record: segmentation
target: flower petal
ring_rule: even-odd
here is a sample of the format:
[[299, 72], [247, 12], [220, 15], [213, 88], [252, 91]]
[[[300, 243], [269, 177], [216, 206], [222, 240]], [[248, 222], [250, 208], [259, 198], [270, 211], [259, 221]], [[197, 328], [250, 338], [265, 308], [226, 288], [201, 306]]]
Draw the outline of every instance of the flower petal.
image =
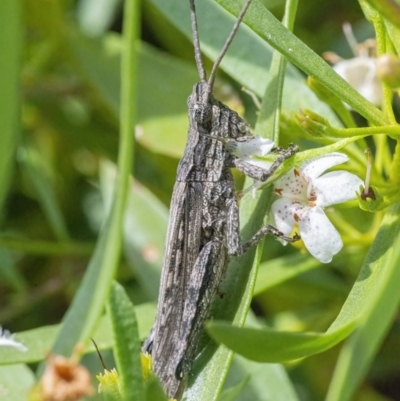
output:
[[308, 201], [307, 196], [307, 192], [308, 184], [303, 177], [299, 173], [296, 169], [291, 169], [283, 176], [277, 180], [274, 184], [276, 194], [290, 200], [295, 200], [307, 204]]
[[20, 351], [26, 351], [29, 349], [21, 343], [19, 342], [14, 339], [14, 335], [12, 334], [7, 330], [3, 330], [1, 326], [0, 327], [0, 346], [10, 347], [14, 347]]
[[301, 237], [306, 247], [311, 254], [313, 256], [322, 263], [329, 263], [332, 259], [332, 257], [340, 251], [343, 246], [343, 243], [339, 234], [327, 217], [322, 209], [319, 206], [311, 208], [307, 208], [307, 213], [302, 214], [301, 219], [298, 223]]
[[270, 152], [275, 145], [275, 144], [272, 140], [264, 138], [258, 136], [246, 142], [240, 142], [236, 141], [236, 150], [239, 158], [246, 158], [250, 156], [264, 156]]
[[353, 174], [346, 171], [335, 171], [326, 174], [316, 179], [313, 184], [317, 197], [317, 206], [324, 207], [348, 201], [356, 198], [356, 191], [358, 191], [363, 182], [360, 178]]
[[363, 96], [372, 103], [377, 106], [382, 105], [382, 87], [377, 76], [376, 65], [376, 59], [368, 57], [357, 57], [347, 60], [343, 60], [335, 65], [333, 68], [336, 72], [352, 86]]
[[273, 202], [271, 209], [271, 215], [274, 223], [277, 229], [287, 236], [291, 234], [292, 231], [295, 224], [294, 214], [293, 207], [301, 207], [301, 205], [296, 204], [295, 206], [291, 200], [286, 198], [282, 198]]
[[302, 164], [299, 170], [306, 180], [312, 181], [319, 177], [323, 172], [332, 167], [345, 162], [348, 161], [348, 157], [344, 154], [336, 152], [333, 152], [311, 160]]

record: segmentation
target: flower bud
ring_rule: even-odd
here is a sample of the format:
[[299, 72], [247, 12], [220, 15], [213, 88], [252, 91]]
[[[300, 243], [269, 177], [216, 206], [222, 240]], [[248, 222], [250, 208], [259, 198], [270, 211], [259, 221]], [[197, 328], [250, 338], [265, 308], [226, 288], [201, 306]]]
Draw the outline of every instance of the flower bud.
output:
[[103, 393], [106, 399], [122, 400], [122, 396], [120, 388], [121, 388], [121, 380], [115, 368], [111, 370], [104, 370], [104, 373], [96, 376], [100, 384], [99, 387], [99, 392]]
[[300, 112], [294, 115], [295, 120], [299, 127], [308, 134], [314, 137], [330, 137], [335, 136], [334, 130], [326, 119], [315, 113], [310, 110], [300, 110]]
[[385, 54], [377, 59], [377, 74], [380, 79], [390, 87], [395, 89], [400, 87], [400, 59], [393, 55], [389, 54]]

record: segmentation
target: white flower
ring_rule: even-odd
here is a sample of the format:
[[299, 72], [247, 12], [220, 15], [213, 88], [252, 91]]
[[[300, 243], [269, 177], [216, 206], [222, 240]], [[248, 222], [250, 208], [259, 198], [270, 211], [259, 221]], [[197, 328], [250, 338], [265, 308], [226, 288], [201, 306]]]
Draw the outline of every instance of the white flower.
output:
[[381, 106], [383, 97], [382, 86], [377, 75], [377, 60], [374, 58], [363, 56], [341, 61], [332, 67], [336, 72], [364, 97], [376, 106]]
[[349, 45], [354, 55], [351, 59], [345, 60], [333, 52], [327, 52], [323, 55], [326, 60], [333, 64], [333, 69], [345, 80], [364, 97], [376, 106], [381, 106], [383, 97], [382, 87], [377, 74], [376, 43], [375, 39], [368, 39], [362, 43], [358, 43], [353, 33], [350, 23], [343, 23], [343, 31]]
[[272, 140], [257, 136], [245, 142], [241, 142], [235, 141], [235, 146], [236, 152], [239, 158], [246, 160], [254, 164], [255, 160], [251, 159], [250, 156], [264, 156], [270, 152], [276, 144]]
[[18, 350], [23, 351], [27, 351], [28, 349], [23, 344], [18, 342], [14, 339], [14, 335], [12, 334], [7, 330], [3, 330], [1, 326], [0, 327], [0, 346], [11, 347], [17, 348]]
[[[262, 160], [254, 159], [250, 156], [264, 156], [270, 152], [275, 146], [275, 144], [272, 140], [257, 136], [248, 141], [244, 142], [232, 141], [231, 145], [235, 149], [232, 149], [236, 154], [239, 158], [245, 161], [250, 164], [260, 167], [267, 171], [272, 164], [272, 162]], [[252, 197], [256, 199], [256, 194], [257, 190], [263, 183], [260, 181], [254, 180], [251, 188], [252, 190]]]
[[274, 183], [276, 194], [281, 197], [272, 204], [271, 213], [276, 227], [285, 235], [290, 235], [296, 223], [299, 225], [300, 235], [306, 247], [313, 256], [324, 264], [331, 261], [333, 256], [341, 250], [343, 244], [340, 236], [323, 211], [324, 207], [344, 202], [356, 198], [356, 192], [363, 183], [357, 176], [345, 171], [335, 171], [320, 175], [327, 169], [347, 161], [349, 157], [340, 153], [331, 153], [305, 163], [298, 169], [293, 169]]

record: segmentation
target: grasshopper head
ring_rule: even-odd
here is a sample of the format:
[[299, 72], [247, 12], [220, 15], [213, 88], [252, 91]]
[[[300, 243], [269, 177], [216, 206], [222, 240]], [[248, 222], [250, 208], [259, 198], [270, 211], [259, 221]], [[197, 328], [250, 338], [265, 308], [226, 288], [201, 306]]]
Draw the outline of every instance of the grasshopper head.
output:
[[207, 82], [201, 82], [196, 84], [195, 83], [192, 93], [188, 99], [189, 113], [190, 119], [203, 127], [207, 126], [211, 123], [212, 113], [212, 105], [207, 98], [207, 90], [208, 86]]

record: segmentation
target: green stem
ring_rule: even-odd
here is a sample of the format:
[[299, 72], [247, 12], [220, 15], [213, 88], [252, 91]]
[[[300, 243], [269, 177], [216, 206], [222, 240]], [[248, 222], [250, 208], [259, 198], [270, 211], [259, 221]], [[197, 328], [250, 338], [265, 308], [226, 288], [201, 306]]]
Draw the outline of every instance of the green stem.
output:
[[373, 127], [357, 128], [335, 129], [335, 133], [336, 133], [338, 137], [347, 138], [345, 137], [360, 136], [368, 136], [376, 134], [382, 134], [390, 136], [395, 139], [400, 139], [400, 125], [386, 125], [388, 126]]
[[400, 5], [393, 0], [365, 0], [385, 18], [397, 27], [400, 28]]
[[[377, 49], [377, 55], [379, 56], [387, 53], [387, 43], [388, 37], [385, 25], [383, 19], [377, 12], [371, 19], [376, 33]], [[393, 97], [393, 93], [390, 87], [382, 82], [383, 98], [382, 109], [388, 122], [391, 124], [396, 124], [396, 118], [395, 118], [392, 106]]]

